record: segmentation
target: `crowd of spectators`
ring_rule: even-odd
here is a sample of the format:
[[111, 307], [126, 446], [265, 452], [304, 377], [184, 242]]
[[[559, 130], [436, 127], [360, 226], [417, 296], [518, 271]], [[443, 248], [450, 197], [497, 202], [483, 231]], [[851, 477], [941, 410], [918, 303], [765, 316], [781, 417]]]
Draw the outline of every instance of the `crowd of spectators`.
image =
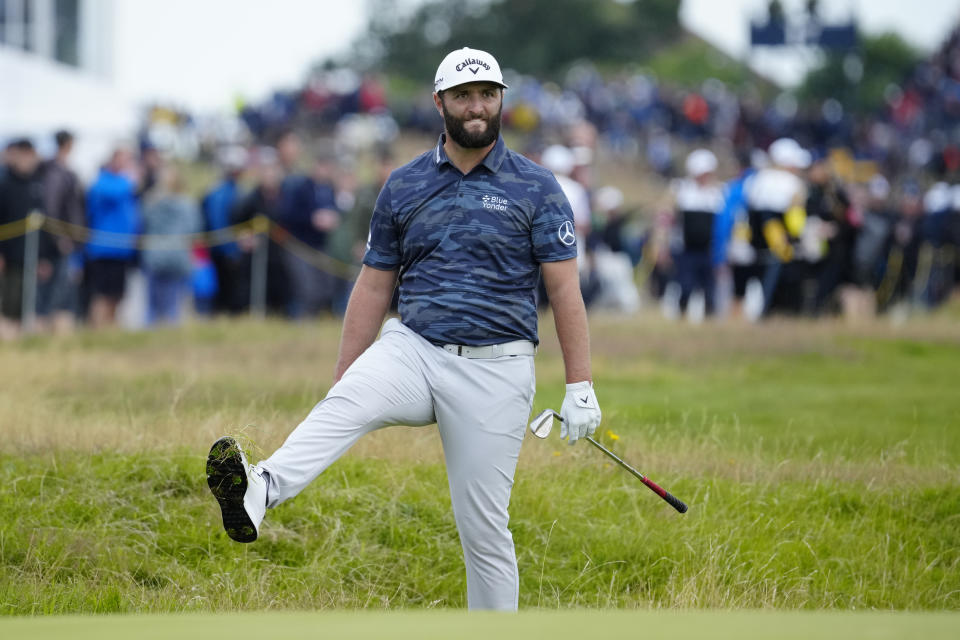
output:
[[[773, 313], [820, 315], [832, 313], [865, 314], [876, 310], [927, 309], [946, 301], [957, 281], [960, 235], [960, 112], [960, 28], [934, 54], [885, 91], [885, 106], [865, 116], [855, 116], [836, 98], [802, 106], [787, 92], [765, 102], [749, 89], [736, 91], [713, 79], [696, 90], [673, 88], [641, 72], [605, 78], [587, 64], [571, 70], [562, 86], [519, 75], [511, 78], [504, 118], [517, 131], [528, 131], [532, 139], [560, 139], [586, 159], [600, 151], [615, 161], [634, 162], [663, 176], [672, 197], [639, 213], [647, 228], [641, 237], [612, 238], [597, 178], [586, 165], [573, 174], [594, 197], [590, 249], [626, 245], [624, 254], [651, 276], [642, 283], [671, 316], [686, 310], [692, 293], [701, 292], [693, 314], [741, 312], [754, 319]], [[622, 236], [624, 212], [614, 212]]]
[[[572, 69], [562, 85], [513, 74], [504, 102], [504, 128], [525, 154], [553, 171], [572, 205], [581, 248], [580, 262], [584, 296], [591, 307], [635, 311], [645, 299], [656, 300], [667, 315], [737, 314], [756, 320], [773, 313], [819, 315], [933, 308], [951, 296], [960, 264], [960, 33], [957, 29], [935, 54], [886, 91], [886, 107], [865, 117], [853, 117], [836, 98], [804, 106], [786, 93], [764, 104], [751, 90], [737, 92], [714, 79], [695, 90], [673, 88], [639, 72], [605, 77], [585, 64]], [[41, 160], [30, 139], [12, 140], [4, 146], [0, 185], [0, 334], [14, 336], [22, 313], [26, 237], [15, 224], [38, 210], [47, 220], [36, 241], [36, 314], [38, 327], [66, 331], [79, 321], [98, 328], [116, 323], [132, 277], [143, 287], [143, 320], [146, 324], [179, 323], [188, 300], [195, 314], [242, 314], [255, 309], [295, 319], [343, 311], [363, 251], [373, 202], [395, 163], [392, 149], [400, 130], [438, 132], [441, 125], [429, 102], [392, 107], [380, 79], [343, 70], [321, 70], [298, 92], [276, 94], [261, 105], [241, 105], [237, 112], [244, 131], [225, 144], [179, 144], [176, 130], [193, 119], [157, 109], [137, 145], [119, 145], [91, 183], [84, 187], [69, 165], [72, 135], [59, 131], [55, 156]], [[599, 170], [600, 160], [658, 176], [666, 195], [657, 205], [635, 206]], [[215, 163], [220, 177], [200, 186], [184, 172], [197, 161]]]
[[[224, 147], [218, 155], [219, 179], [203, 188], [202, 198], [190, 195], [183, 165], [148, 147], [118, 146], [86, 189], [67, 165], [73, 137], [67, 131], [57, 133], [58, 156], [42, 162], [30, 139], [14, 140], [6, 145], [0, 184], [0, 264], [3, 337], [16, 336], [23, 313], [23, 281], [28, 233], [24, 223], [32, 212], [42, 213], [46, 221], [38, 237], [36, 315], [39, 328], [67, 332], [79, 321], [95, 328], [117, 324], [123, 302], [130, 303], [131, 283], [144, 289], [140, 322], [150, 325], [179, 323], [187, 303], [195, 314], [242, 314], [256, 306], [255, 280], [263, 275], [263, 311], [295, 320], [344, 310], [353, 274], [364, 248], [373, 202], [394, 165], [389, 149], [376, 149], [369, 156], [367, 170], [344, 171], [330, 151], [315, 150], [305, 159], [300, 135], [292, 130], [282, 130], [271, 145]], [[256, 264], [258, 249], [262, 244], [263, 268]], [[260, 230], [253, 223], [260, 218], [266, 223]]]

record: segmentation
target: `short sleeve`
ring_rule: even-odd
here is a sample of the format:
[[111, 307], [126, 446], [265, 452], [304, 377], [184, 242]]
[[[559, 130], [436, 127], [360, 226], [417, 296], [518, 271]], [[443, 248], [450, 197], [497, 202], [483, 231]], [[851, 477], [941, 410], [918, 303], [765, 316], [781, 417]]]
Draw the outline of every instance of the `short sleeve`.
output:
[[364, 265], [383, 270], [390, 270], [398, 268], [401, 263], [401, 255], [398, 229], [391, 205], [390, 186], [389, 179], [382, 189], [377, 199], [371, 220], [366, 251], [363, 261]]
[[572, 209], [557, 180], [551, 176], [544, 181], [546, 193], [534, 216], [532, 231], [533, 254], [537, 262], [552, 262], [575, 258], [577, 254], [576, 236]]

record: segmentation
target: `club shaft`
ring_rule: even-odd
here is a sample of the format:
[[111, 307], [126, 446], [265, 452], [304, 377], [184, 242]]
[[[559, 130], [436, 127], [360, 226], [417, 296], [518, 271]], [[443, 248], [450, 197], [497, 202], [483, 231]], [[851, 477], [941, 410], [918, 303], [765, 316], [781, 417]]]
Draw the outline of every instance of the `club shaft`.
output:
[[639, 479], [644, 484], [679, 512], [684, 514], [688, 508], [686, 504], [661, 487], [628, 464], [590, 436], [586, 436], [587, 440], [601, 451]]
[[644, 475], [635, 469], [607, 448], [601, 444], [591, 436], [586, 436], [586, 440], [588, 441], [601, 451], [643, 482], [646, 483], [647, 479]]
[[[683, 502], [635, 469], [596, 440], [590, 436], [586, 436], [586, 439], [598, 449], [636, 477], [644, 484], [679, 512], [684, 513], [688, 510], [688, 506]], [[563, 417], [559, 413], [551, 409], [547, 409], [558, 421], [564, 422]]]

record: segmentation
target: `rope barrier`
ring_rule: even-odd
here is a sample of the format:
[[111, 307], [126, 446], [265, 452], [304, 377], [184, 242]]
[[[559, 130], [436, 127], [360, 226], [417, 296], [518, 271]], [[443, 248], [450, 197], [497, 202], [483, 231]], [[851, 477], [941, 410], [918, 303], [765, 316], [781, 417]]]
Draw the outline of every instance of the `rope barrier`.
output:
[[641, 258], [634, 270], [634, 283], [638, 290], [642, 291], [655, 270], [660, 255], [661, 247], [661, 243], [658, 238], [651, 236], [641, 255]]
[[29, 217], [25, 217], [25, 218], [4, 224], [0, 224], [0, 241], [4, 241], [25, 235], [28, 231]]
[[294, 236], [288, 231], [276, 223], [270, 223], [270, 237], [278, 244], [282, 246], [291, 253], [305, 262], [329, 274], [345, 279], [354, 280], [359, 274], [360, 268], [353, 264], [345, 262], [311, 247]]
[[955, 283], [955, 279], [957, 252], [956, 246], [948, 245], [944, 245], [940, 251], [940, 262], [942, 270], [948, 277], [948, 281], [946, 285], [948, 289], [952, 288]]
[[895, 245], [891, 249], [887, 259], [887, 268], [882, 279], [880, 284], [877, 289], [876, 298], [877, 302], [880, 307], [885, 307], [892, 298], [900, 278], [903, 261], [903, 252], [901, 248]]
[[255, 223], [255, 219], [211, 231], [182, 234], [135, 234], [95, 229], [51, 218], [45, 218], [44, 225], [49, 232], [81, 242], [116, 248], [143, 248], [148, 245], [150, 249], [157, 246], [149, 244], [159, 240], [171, 244], [186, 244], [212, 247], [234, 242], [246, 233], [258, 233], [260, 228]]
[[96, 229], [48, 217], [38, 212], [33, 212], [25, 218], [0, 225], [0, 241], [21, 237], [34, 230], [43, 229], [52, 234], [78, 242], [113, 248], [157, 250], [181, 249], [184, 245], [210, 247], [220, 246], [257, 235], [269, 236], [273, 241], [314, 267], [340, 278], [355, 279], [359, 272], [359, 267], [331, 256], [304, 243], [284, 228], [263, 215], [256, 216], [250, 220], [214, 230], [184, 234], [136, 234]]
[[929, 243], [924, 243], [921, 247], [919, 251], [916, 270], [912, 284], [912, 295], [918, 300], [927, 290], [933, 270], [934, 252], [934, 247]]
[[[133, 248], [151, 250], [177, 249], [186, 245], [193, 246], [216, 247], [254, 236], [266, 236], [292, 254], [316, 268], [336, 277], [351, 280], [356, 278], [360, 270], [357, 265], [338, 259], [303, 242], [282, 226], [263, 215], [258, 215], [250, 220], [214, 230], [184, 234], [135, 234], [100, 230], [48, 217], [35, 210], [24, 218], [0, 225], [0, 242], [26, 235], [32, 231], [43, 229], [54, 235], [65, 237], [78, 242], [114, 248]], [[926, 243], [920, 250], [918, 269], [912, 284], [915, 292], [924, 290], [929, 282], [934, 262], [950, 266], [956, 259], [953, 247], [943, 247], [938, 251]], [[901, 274], [903, 257], [899, 247], [893, 247], [888, 257], [888, 268], [877, 290], [877, 300], [882, 306], [891, 299]], [[634, 270], [634, 282], [639, 288], [644, 285], [654, 270], [662, 248], [660, 238], [652, 237], [644, 254]]]

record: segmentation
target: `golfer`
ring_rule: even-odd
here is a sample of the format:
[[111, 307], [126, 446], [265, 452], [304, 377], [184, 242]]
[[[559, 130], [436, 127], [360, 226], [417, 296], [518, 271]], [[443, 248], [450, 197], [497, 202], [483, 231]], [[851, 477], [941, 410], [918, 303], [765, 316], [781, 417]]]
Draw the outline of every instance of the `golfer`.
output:
[[[591, 380], [587, 319], [579, 287], [576, 240], [570, 207], [552, 173], [508, 149], [499, 135], [504, 84], [498, 62], [487, 52], [465, 48], [449, 53], [437, 69], [433, 98], [445, 127], [436, 147], [391, 174], [376, 202], [362, 269], [348, 303], [332, 389], [271, 457], [252, 467], [232, 438], [220, 438], [211, 450], [207, 466], [208, 483], [221, 508], [227, 535], [240, 542], [255, 541], [265, 511], [297, 495], [366, 433], [391, 425], [438, 425], [444, 451], [453, 510], [465, 558], [468, 606], [472, 609], [516, 610], [518, 603], [518, 573], [513, 539], [508, 528], [508, 507], [515, 469], [535, 391], [534, 356], [538, 341], [535, 293], [541, 272], [551, 305], [564, 360], [567, 385], [562, 408], [563, 434], [571, 444], [594, 431], [602, 418]], [[398, 281], [400, 318], [383, 321]]]

